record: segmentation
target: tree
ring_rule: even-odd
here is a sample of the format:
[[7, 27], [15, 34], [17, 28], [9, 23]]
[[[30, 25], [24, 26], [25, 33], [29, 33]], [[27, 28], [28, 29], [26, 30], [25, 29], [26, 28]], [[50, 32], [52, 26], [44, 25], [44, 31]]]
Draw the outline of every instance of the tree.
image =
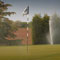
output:
[[32, 28], [32, 22], [33, 21], [29, 22], [29, 28]]
[[27, 26], [27, 22], [21, 22], [21, 28], [26, 28]]
[[17, 28], [26, 28], [27, 26], [27, 22], [15, 21], [15, 23], [14, 23]]
[[9, 15], [10, 17], [11, 14], [15, 14], [15, 12], [6, 12], [6, 10], [7, 10], [9, 6], [13, 6], [10, 4], [6, 4], [2, 1], [0, 1], [0, 18], [4, 18], [2, 17]]
[[[39, 44], [40, 43], [39, 39], [40, 41], [39, 37], [40, 31], [38, 30], [42, 30], [40, 29], [41, 27], [40, 23], [41, 25], [40, 21], [42, 21], [41, 16], [36, 14], [33, 18], [32, 21], [32, 34], [33, 44]], [[40, 26], [39, 27], [39, 25], [40, 25]]]
[[15, 14], [15, 12], [5, 12], [7, 11], [9, 6], [11, 6], [11, 4], [6, 4], [2, 1], [0, 1], [0, 41], [4, 40], [5, 41], [6, 40], [8, 36], [13, 37], [15, 36], [12, 32], [17, 29], [12, 29], [15, 27], [11, 25], [14, 23], [12, 22], [14, 21], [12, 21], [5, 17], [5, 16], [9, 15], [10, 17], [11, 14]]
[[43, 41], [42, 43], [47, 44], [48, 43], [49, 45], [49, 42], [47, 36], [48, 34], [49, 36], [49, 18], [50, 18], [46, 13], [42, 19], [43, 19], [42, 26], [42, 28], [41, 28], [43, 32], [42, 31], [43, 37], [42, 35]]
[[33, 44], [46, 44], [47, 43], [46, 38], [45, 34], [46, 36], [46, 34], [49, 30], [49, 21], [48, 23], [49, 19], [49, 17], [50, 16], [46, 15], [42, 18], [39, 14], [37, 14], [33, 17], [32, 21], [33, 19], [32, 24], [32, 34]]

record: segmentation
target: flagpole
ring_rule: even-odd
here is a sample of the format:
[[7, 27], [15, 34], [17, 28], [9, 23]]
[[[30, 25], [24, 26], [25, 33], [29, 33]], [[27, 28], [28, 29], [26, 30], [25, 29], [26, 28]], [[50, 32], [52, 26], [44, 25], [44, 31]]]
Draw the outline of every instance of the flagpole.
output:
[[29, 32], [28, 23], [29, 19], [29, 15], [27, 15], [27, 54], [28, 52], [28, 42]]
[[27, 17], [27, 29], [26, 27], [27, 33], [26, 32], [27, 37], [26, 39], [27, 49], [27, 54], [28, 52], [28, 37], [29, 33], [28, 35], [29, 31], [28, 25], [29, 17], [29, 6], [26, 7], [28, 8], [25, 8], [23, 12], [23, 16], [26, 15]]

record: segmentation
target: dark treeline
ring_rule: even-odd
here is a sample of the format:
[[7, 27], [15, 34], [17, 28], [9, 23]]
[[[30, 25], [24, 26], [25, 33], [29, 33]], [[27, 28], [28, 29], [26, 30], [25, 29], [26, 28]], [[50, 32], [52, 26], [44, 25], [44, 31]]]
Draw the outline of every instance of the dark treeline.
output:
[[48, 44], [48, 42], [46, 36], [49, 32], [49, 17], [46, 13], [44, 16], [45, 17], [42, 17], [38, 14], [37, 14], [33, 17], [32, 22], [32, 36], [33, 44]]

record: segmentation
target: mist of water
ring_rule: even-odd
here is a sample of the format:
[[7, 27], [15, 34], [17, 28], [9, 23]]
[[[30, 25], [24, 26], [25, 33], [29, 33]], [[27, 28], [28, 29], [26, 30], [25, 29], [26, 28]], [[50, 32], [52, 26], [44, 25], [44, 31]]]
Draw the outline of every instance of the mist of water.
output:
[[53, 32], [52, 27], [52, 20], [49, 20], [49, 30], [50, 34], [49, 32], [50, 36], [50, 41], [49, 41], [52, 46], [53, 44], [53, 37], [52, 30]]
[[54, 14], [49, 21], [49, 25], [50, 35], [50, 43], [51, 45], [55, 44], [59, 44], [60, 42], [60, 18], [55, 14]]

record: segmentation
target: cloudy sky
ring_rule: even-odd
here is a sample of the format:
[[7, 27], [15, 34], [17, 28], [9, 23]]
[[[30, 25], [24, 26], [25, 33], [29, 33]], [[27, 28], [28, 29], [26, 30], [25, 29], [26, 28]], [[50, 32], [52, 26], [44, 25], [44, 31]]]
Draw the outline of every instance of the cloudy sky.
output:
[[1, 0], [4, 1], [6, 3], [12, 4], [12, 7], [9, 7], [8, 11], [13, 11], [17, 13], [14, 15], [9, 16], [11, 17], [7, 17], [15, 21], [18, 20], [22, 21], [26, 21], [26, 16], [24, 16], [23, 18], [22, 13], [25, 7], [26, 8], [29, 4], [30, 9], [29, 13], [30, 11], [29, 16], [29, 21], [31, 21], [33, 16], [36, 14], [41, 14], [42, 16], [46, 13], [51, 16], [51, 15], [55, 13], [55, 12], [60, 15], [60, 0]]

